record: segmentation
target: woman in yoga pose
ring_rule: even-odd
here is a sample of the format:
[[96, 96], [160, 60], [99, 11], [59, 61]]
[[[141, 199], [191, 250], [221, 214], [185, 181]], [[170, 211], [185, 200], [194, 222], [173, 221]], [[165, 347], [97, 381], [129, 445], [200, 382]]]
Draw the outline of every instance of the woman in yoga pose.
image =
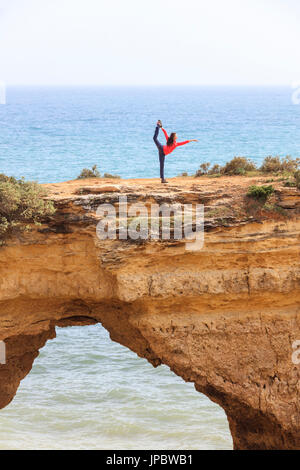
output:
[[[172, 133], [169, 138], [167, 133], [163, 127], [161, 121], [159, 120], [156, 127], [155, 133], [153, 139], [157, 147], [159, 152], [160, 168], [160, 177], [162, 183], [167, 183], [164, 177], [164, 170], [165, 156], [173, 152], [177, 147], [185, 145], [191, 142], [198, 142], [195, 139], [182, 142], [177, 142], [177, 133]], [[161, 128], [166, 138], [167, 143], [164, 147], [158, 140], [158, 136], [160, 127]]]

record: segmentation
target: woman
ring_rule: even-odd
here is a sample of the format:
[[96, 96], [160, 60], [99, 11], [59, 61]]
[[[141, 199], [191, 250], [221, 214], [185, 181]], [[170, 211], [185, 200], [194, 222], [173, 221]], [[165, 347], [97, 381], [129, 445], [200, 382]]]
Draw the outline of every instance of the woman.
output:
[[[155, 133], [153, 139], [159, 151], [160, 169], [160, 177], [162, 183], [167, 183], [164, 177], [164, 170], [165, 156], [173, 152], [177, 147], [185, 145], [191, 142], [197, 142], [197, 140], [189, 140], [182, 142], [177, 142], [177, 133], [171, 133], [170, 138], [164, 128], [163, 130], [161, 121], [159, 120], [156, 127]], [[158, 140], [158, 136], [160, 127], [161, 128], [166, 138], [167, 143], [164, 147]]]

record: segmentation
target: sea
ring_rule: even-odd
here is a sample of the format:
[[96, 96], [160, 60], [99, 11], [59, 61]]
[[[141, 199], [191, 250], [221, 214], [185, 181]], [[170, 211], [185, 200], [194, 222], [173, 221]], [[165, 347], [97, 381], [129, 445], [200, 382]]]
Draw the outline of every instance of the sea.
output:
[[[287, 87], [70, 87], [8, 87], [6, 91], [6, 104], [0, 104], [0, 173], [42, 183], [59, 182], [75, 179], [83, 169], [96, 165], [101, 174], [108, 173], [127, 178], [151, 178], [159, 176], [158, 154], [152, 139], [157, 119], [161, 119], [166, 130], [177, 133], [179, 140], [198, 139], [199, 143], [192, 143], [177, 150], [166, 159], [166, 177], [174, 177], [184, 172], [193, 175], [201, 163], [222, 164], [236, 156], [250, 157], [259, 165], [265, 157], [271, 155], [300, 157], [300, 107], [293, 97], [294, 89]], [[0, 449], [186, 449], [232, 449], [232, 440], [224, 411], [164, 366], [156, 369], [127, 349], [111, 341], [108, 334], [101, 325], [57, 329], [57, 338], [48, 342], [35, 362], [32, 371], [22, 382], [15, 398], [9, 406], [0, 411]], [[160, 133], [160, 139], [164, 144], [164, 136]]]

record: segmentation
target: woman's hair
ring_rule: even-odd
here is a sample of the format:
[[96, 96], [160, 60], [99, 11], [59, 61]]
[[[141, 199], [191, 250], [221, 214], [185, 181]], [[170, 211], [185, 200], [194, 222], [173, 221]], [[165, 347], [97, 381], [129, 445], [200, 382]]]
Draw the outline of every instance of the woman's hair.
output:
[[174, 144], [174, 140], [175, 140], [176, 133], [171, 133], [171, 134], [168, 139], [167, 144], [167, 146], [170, 146]]

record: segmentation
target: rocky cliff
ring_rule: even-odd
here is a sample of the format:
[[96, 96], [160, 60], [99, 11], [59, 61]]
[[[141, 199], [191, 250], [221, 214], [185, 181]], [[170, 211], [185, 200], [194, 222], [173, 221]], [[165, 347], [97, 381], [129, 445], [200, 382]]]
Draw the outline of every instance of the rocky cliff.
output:
[[[50, 198], [55, 202], [57, 213], [40, 227], [33, 227], [31, 231], [9, 240], [0, 250], [0, 340], [6, 341], [7, 363], [0, 366], [0, 407], [5, 407], [13, 398], [21, 381], [31, 369], [34, 360], [47, 340], [55, 337], [55, 326], [83, 325], [101, 322], [110, 333], [111, 339], [126, 346], [156, 366], [164, 363], [185, 380], [195, 384], [195, 388], [225, 409], [236, 449], [300, 449], [300, 367], [292, 362], [293, 342], [300, 339], [300, 192], [293, 188], [285, 188], [275, 181], [276, 192], [269, 206], [248, 205], [245, 196], [249, 184], [263, 183], [263, 178], [173, 179], [168, 186], [162, 186], [153, 180], [111, 181], [95, 180], [46, 185]], [[129, 202], [171, 202], [205, 204], [205, 243], [201, 251], [187, 252], [184, 240], [99, 240], [96, 235], [97, 207], [104, 202], [116, 204], [119, 194], [127, 196]]]

